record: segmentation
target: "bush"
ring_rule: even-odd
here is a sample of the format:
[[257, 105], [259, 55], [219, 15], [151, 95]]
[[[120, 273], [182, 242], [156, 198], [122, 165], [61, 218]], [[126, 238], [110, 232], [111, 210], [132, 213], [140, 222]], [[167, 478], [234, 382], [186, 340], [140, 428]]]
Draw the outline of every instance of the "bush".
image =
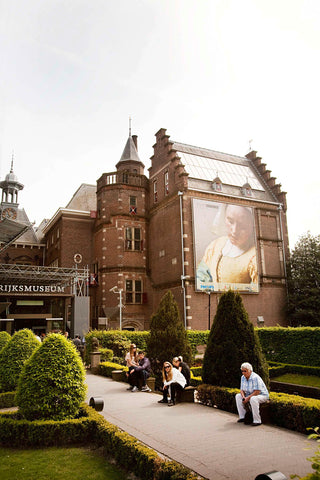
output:
[[1, 331], [0, 334], [0, 352], [2, 349], [10, 340], [11, 338], [11, 336], [8, 332], [4, 331]]
[[19, 380], [16, 400], [20, 408], [22, 415], [28, 420], [48, 419], [55, 420], [61, 420], [74, 418], [78, 415], [81, 403], [84, 401], [86, 392], [85, 379], [85, 370], [79, 354], [74, 345], [60, 334], [50, 334], [27, 362], [24, 367]]
[[101, 362], [110, 361], [113, 359], [113, 351], [111, 349], [105, 348], [99, 348], [99, 351], [101, 355], [100, 358], [101, 358]]
[[181, 355], [186, 363], [190, 363], [192, 358], [191, 349], [184, 326], [180, 319], [178, 307], [170, 290], [161, 299], [157, 313], [152, 316], [150, 327], [150, 335], [147, 340], [147, 354], [151, 362], [152, 370], [156, 378], [156, 387], [162, 386], [162, 377], [161, 373], [163, 364], [166, 361], [172, 362], [173, 357]]
[[36, 349], [39, 348], [40, 344], [31, 330], [27, 329], [22, 329], [14, 334], [8, 343], [3, 348], [0, 352], [0, 387], [2, 391], [11, 391], [16, 390], [20, 374], [25, 363]]
[[243, 362], [247, 362], [251, 363], [255, 372], [261, 376], [267, 386], [269, 385], [268, 368], [267, 364], [264, 358], [258, 337], [243, 305], [242, 299], [240, 295], [230, 290], [222, 295], [220, 299], [215, 317], [209, 336], [207, 348], [204, 357], [202, 375], [204, 383], [220, 386], [231, 387], [238, 387], [240, 384], [240, 367]]

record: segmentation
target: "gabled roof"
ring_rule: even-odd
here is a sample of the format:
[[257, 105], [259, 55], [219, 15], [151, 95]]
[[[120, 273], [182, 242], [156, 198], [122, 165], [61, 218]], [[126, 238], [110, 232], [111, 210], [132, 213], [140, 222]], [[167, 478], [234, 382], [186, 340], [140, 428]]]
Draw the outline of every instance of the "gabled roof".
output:
[[174, 142], [173, 149], [177, 151], [186, 170], [190, 177], [205, 180], [212, 181], [218, 176], [223, 184], [241, 187], [248, 182], [254, 190], [258, 190], [265, 191], [265, 187], [252, 169], [251, 162], [247, 158], [223, 153], [215, 151]]
[[96, 185], [86, 184], [82, 183], [66, 206], [65, 208], [73, 210], [89, 211], [93, 211], [97, 209], [96, 204], [96, 189], [97, 189]]

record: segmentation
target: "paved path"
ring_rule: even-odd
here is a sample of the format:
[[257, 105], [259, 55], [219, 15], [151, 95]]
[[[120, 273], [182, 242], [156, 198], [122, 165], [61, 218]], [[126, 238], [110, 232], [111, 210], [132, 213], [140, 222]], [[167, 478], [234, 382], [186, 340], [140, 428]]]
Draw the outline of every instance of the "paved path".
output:
[[[102, 397], [104, 401], [104, 408], [101, 414], [111, 423], [116, 425], [157, 451], [183, 464], [207, 479], [214, 480], [254, 480], [258, 474], [273, 471], [280, 471], [289, 479], [291, 474], [304, 475], [312, 471], [310, 462], [305, 459], [312, 455], [317, 445], [307, 439], [304, 435], [269, 425], [254, 427], [236, 423], [238, 416], [196, 403], [182, 403], [170, 408], [166, 405], [156, 403], [162, 397], [155, 393], [131, 392], [126, 390], [127, 384], [87, 372], [88, 400], [92, 397]], [[311, 450], [304, 450], [309, 446]]]

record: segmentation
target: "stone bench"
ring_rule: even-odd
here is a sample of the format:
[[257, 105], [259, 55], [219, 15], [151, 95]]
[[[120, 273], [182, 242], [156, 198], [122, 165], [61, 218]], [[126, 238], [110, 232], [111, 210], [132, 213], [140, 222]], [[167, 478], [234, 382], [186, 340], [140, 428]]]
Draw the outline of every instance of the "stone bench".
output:
[[194, 386], [186, 386], [182, 391], [178, 391], [177, 393], [177, 397], [176, 399], [177, 403], [186, 402], [193, 403], [194, 401], [194, 397], [196, 389]]
[[113, 370], [112, 373], [112, 379], [115, 381], [125, 381], [125, 374], [123, 370]]

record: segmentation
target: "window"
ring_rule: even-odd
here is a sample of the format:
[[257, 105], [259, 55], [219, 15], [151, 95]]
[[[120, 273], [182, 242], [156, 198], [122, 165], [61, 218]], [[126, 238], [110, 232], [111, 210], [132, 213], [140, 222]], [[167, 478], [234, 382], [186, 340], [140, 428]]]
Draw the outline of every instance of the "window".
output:
[[130, 204], [130, 206], [134, 206], [134, 208], [137, 204], [137, 197], [133, 196], [130, 196], [129, 200]]
[[129, 177], [128, 172], [124, 172], [123, 175], [123, 183], [124, 183], [128, 184], [129, 182]]
[[165, 195], [168, 195], [169, 193], [169, 175], [168, 171], [165, 172], [164, 181], [165, 191]]
[[131, 227], [127, 227], [126, 229], [125, 246], [125, 250], [141, 251], [143, 247], [142, 243], [141, 234], [141, 229], [139, 228]]
[[158, 201], [157, 186], [157, 180], [155, 180], [153, 184], [154, 196], [154, 202], [156, 203]]
[[142, 281], [140, 280], [126, 280], [126, 304], [134, 303], [135, 304], [141, 304], [142, 302]]

